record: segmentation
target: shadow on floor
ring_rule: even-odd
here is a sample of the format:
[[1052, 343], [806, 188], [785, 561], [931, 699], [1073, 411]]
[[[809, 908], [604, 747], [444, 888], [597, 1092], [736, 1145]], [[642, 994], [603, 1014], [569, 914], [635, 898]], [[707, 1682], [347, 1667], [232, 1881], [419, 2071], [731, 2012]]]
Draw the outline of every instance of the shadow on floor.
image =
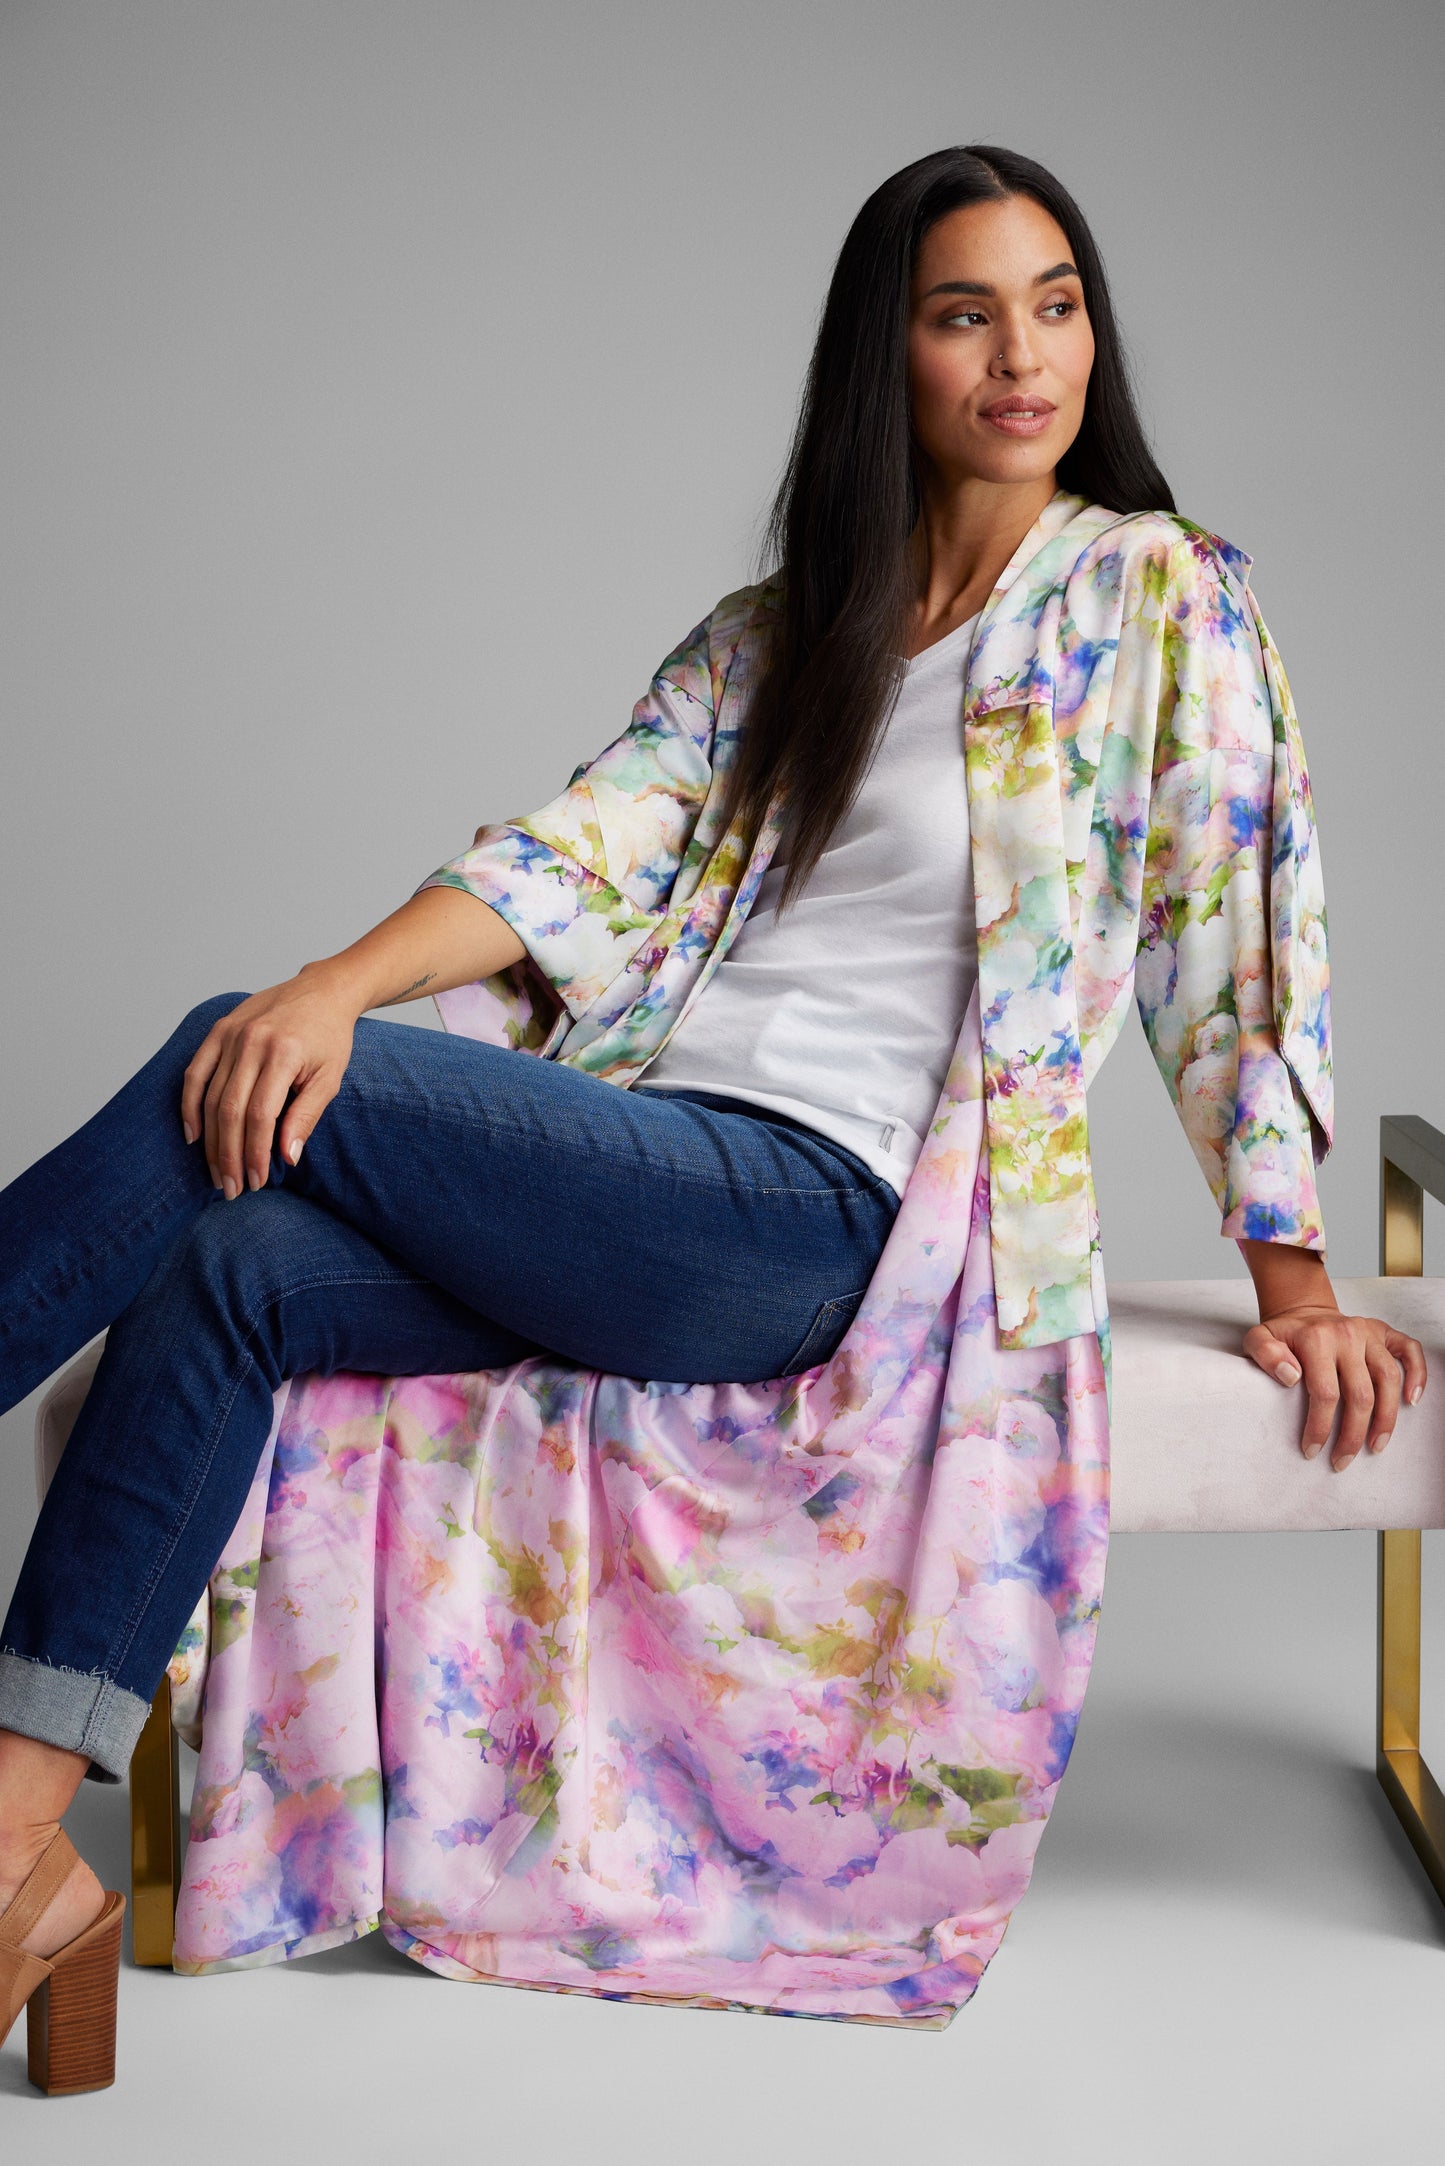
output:
[[282, 1966], [288, 1970], [304, 1969], [307, 1975], [375, 1975], [384, 1973], [393, 1977], [437, 1982], [435, 1974], [393, 1949], [378, 1929], [342, 1946], [300, 1959], [296, 1963]]
[[1342, 1756], [1336, 1739], [1270, 1726], [1265, 1720], [1138, 1703], [1100, 1707], [1087, 1716], [1039, 1856], [1039, 1886], [1084, 1898], [1149, 1894], [1251, 1908], [1445, 1948], [1445, 1913], [1370, 1768]]

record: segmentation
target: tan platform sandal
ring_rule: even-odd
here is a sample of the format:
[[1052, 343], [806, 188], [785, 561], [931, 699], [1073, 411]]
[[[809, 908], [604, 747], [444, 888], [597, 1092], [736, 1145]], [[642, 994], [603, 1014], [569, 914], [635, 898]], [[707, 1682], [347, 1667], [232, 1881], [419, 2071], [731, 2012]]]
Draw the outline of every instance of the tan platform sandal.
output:
[[80, 1860], [64, 1831], [59, 1830], [0, 1919], [0, 2046], [24, 2007], [28, 2012], [28, 2071], [31, 2082], [49, 2095], [67, 2095], [106, 2087], [114, 2083], [116, 2014], [124, 1895], [107, 1890], [101, 1915], [67, 1944], [48, 1957], [35, 1956], [20, 1947]]

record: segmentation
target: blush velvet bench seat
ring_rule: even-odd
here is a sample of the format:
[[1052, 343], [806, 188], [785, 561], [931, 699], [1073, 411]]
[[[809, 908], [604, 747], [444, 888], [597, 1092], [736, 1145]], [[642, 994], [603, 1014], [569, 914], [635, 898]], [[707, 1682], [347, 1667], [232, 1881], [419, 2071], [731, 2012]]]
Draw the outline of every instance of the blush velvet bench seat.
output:
[[[1445, 1201], [1445, 1134], [1413, 1116], [1381, 1123], [1381, 1277], [1336, 1281], [1342, 1307], [1383, 1317], [1423, 1342], [1434, 1385], [1420, 1406], [1404, 1413], [1389, 1448], [1377, 1458], [1363, 1451], [1346, 1473], [1332, 1471], [1327, 1452], [1308, 1462], [1298, 1452], [1302, 1394], [1284, 1391], [1240, 1353], [1241, 1335], [1256, 1314], [1248, 1283], [1216, 1280], [1144, 1282], [1111, 1287], [1114, 1387], [1111, 1457], [1111, 1526], [1116, 1533], [1378, 1530], [1378, 1777], [1438, 1894], [1445, 1902], [1445, 1799], [1419, 1751], [1421, 1529], [1445, 1527], [1445, 1279], [1423, 1277], [1423, 1196]], [[177, 1743], [166, 1680], [136, 1750], [130, 1775], [134, 1949], [138, 1965], [170, 1966], [181, 1857]], [[97, 1341], [60, 1375], [38, 1408], [36, 1478], [42, 1496], [89, 1386], [101, 1348]]]

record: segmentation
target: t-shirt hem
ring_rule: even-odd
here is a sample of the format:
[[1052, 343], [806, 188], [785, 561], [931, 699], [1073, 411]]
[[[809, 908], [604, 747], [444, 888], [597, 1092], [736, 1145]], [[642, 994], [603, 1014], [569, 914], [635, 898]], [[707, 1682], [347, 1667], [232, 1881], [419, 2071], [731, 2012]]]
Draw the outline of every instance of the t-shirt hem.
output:
[[[708, 1078], [672, 1074], [663, 1079], [645, 1071], [641, 1081], [657, 1091], [694, 1091], [741, 1101], [785, 1115], [848, 1149], [901, 1197], [922, 1148], [922, 1140], [903, 1120], [863, 1121], [859, 1117], [821, 1109], [783, 1095], [758, 1092]], [[880, 1137], [891, 1132], [891, 1147], [884, 1148]]]

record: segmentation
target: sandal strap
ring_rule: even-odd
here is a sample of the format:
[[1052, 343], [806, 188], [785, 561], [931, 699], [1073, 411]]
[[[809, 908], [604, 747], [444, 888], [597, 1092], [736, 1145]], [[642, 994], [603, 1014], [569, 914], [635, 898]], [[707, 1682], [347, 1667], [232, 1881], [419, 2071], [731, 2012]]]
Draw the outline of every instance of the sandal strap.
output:
[[0, 1945], [0, 2045], [4, 2044], [17, 2017], [40, 1985], [53, 1976], [55, 1967], [50, 1959], [36, 1957], [19, 1949]]
[[78, 1855], [63, 1828], [58, 1830], [10, 1904], [0, 1915], [0, 1947], [18, 1950], [79, 1862]]

